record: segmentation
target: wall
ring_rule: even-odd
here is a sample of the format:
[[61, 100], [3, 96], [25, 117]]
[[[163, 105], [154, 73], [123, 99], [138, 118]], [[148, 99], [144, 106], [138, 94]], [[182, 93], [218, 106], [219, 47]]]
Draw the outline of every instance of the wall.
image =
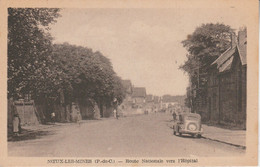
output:
[[28, 102], [20, 101], [15, 101], [14, 104], [16, 108], [18, 114], [21, 121], [21, 125], [34, 125], [39, 124], [39, 121], [37, 116], [36, 113], [37, 112], [34, 106], [34, 102], [32, 100]]
[[241, 62], [238, 56], [236, 56], [234, 61], [232, 70], [229, 75], [221, 75], [221, 79], [222, 81], [220, 85], [220, 111], [221, 119], [222, 123], [226, 123], [232, 125], [243, 128], [245, 128], [246, 124], [246, 67], [244, 70], [242, 67]]
[[143, 97], [134, 97], [133, 100], [134, 106], [137, 107], [142, 108], [144, 106], [145, 102], [145, 98]]

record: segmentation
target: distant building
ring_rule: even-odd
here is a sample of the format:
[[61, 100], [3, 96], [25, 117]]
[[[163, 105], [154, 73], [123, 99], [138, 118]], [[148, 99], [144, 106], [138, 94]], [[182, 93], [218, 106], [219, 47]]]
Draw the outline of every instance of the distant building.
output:
[[122, 80], [122, 84], [125, 90], [126, 90], [126, 94], [125, 98], [120, 106], [122, 110], [127, 110], [132, 108], [132, 102], [133, 102], [132, 98], [133, 88], [132, 84], [130, 80]]
[[122, 80], [122, 84], [126, 91], [126, 96], [124, 101], [131, 103], [130, 102], [132, 103], [132, 98], [133, 88], [132, 84], [130, 80]]
[[203, 115], [206, 119], [218, 122], [222, 122], [245, 126], [246, 124], [246, 81], [247, 63], [246, 58], [247, 38], [247, 34], [246, 29], [238, 32], [238, 38], [236, 38], [234, 34], [232, 36], [231, 47], [218, 57], [212, 64], [210, 68], [210, 74], [208, 78], [208, 88], [207, 107], [207, 111]]
[[143, 87], [135, 87], [134, 86], [132, 95], [133, 103], [134, 105], [138, 107], [143, 107], [146, 102], [146, 89]]
[[153, 103], [154, 102], [154, 98], [153, 95], [149, 94], [150, 95], [146, 95], [146, 103]]
[[158, 96], [154, 96], [153, 100], [155, 104], [160, 103], [160, 97]]
[[176, 100], [175, 96], [168, 95], [164, 95], [163, 97], [162, 95], [161, 104], [161, 108], [169, 108], [169, 107], [177, 105], [178, 103]]
[[122, 83], [123, 87], [127, 90], [125, 91], [129, 94], [132, 94], [133, 90], [133, 88], [132, 84], [130, 80], [122, 80]]

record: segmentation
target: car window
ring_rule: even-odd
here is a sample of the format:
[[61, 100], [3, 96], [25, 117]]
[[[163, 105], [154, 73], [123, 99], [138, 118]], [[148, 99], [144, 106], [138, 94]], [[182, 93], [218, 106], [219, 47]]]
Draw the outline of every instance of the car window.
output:
[[198, 117], [194, 116], [187, 116], [186, 119], [189, 120], [198, 120]]

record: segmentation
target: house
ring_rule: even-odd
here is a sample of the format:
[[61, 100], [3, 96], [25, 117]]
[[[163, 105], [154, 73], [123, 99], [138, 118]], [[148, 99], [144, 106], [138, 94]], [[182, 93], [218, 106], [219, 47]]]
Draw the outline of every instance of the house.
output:
[[132, 95], [133, 103], [134, 105], [139, 108], [142, 108], [146, 102], [146, 89], [143, 87], [135, 87], [134, 86]]
[[158, 96], [154, 96], [153, 100], [155, 104], [161, 103], [160, 102], [160, 97]]
[[126, 96], [124, 100], [126, 102], [131, 102], [132, 104], [132, 98], [133, 88], [132, 84], [130, 80], [122, 80], [122, 84], [126, 92]]
[[125, 98], [120, 106], [120, 109], [123, 110], [128, 110], [132, 108], [132, 100], [133, 102], [132, 98], [133, 88], [132, 84], [130, 80], [122, 80], [122, 84], [126, 92], [126, 94]]
[[127, 94], [132, 94], [133, 90], [133, 88], [132, 84], [130, 80], [122, 80], [122, 84], [125, 89]]
[[145, 108], [147, 112], [148, 110], [148, 113], [153, 113], [158, 111], [160, 107], [160, 105], [158, 101], [159, 96], [158, 98], [158, 96], [154, 96], [150, 94], [146, 96], [146, 103]]
[[[37, 110], [34, 103], [34, 100], [29, 100], [19, 99], [21, 100], [14, 101], [13, 104], [15, 108], [14, 111], [16, 112], [9, 115], [12, 119], [14, 114], [18, 114], [18, 115], [20, 119], [20, 123], [22, 126], [27, 125], [37, 125], [41, 123], [41, 116], [39, 112]], [[12, 112], [12, 110], [9, 111]]]
[[212, 63], [209, 70], [211, 74], [208, 76], [207, 105], [207, 113], [201, 116], [203, 117], [207, 117], [208, 120], [220, 123], [225, 123], [243, 126], [245, 129], [246, 121], [246, 79], [247, 63], [246, 59], [247, 39], [247, 35], [246, 28], [238, 32], [238, 39], [233, 33], [231, 39], [231, 46]]
[[153, 95], [149, 94], [150, 95], [146, 95], [146, 102], [149, 103], [153, 103], [154, 102], [154, 98]]
[[161, 104], [161, 108], [167, 109], [165, 108], [170, 108], [179, 104], [178, 100], [178, 96], [164, 95], [162, 97]]

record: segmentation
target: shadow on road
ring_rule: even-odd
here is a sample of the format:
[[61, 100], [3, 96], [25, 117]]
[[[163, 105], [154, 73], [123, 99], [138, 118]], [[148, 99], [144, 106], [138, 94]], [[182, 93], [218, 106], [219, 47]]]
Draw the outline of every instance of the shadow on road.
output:
[[192, 135], [181, 135], [183, 136], [178, 136], [176, 137], [185, 138], [190, 138], [195, 139], [199, 139], [201, 138], [190, 136]]
[[23, 129], [21, 134], [18, 135], [20, 136], [13, 136], [15, 135], [9, 136], [8, 137], [8, 141], [11, 142], [21, 141], [24, 140], [22, 141], [27, 140], [33, 140], [42, 138], [44, 136], [55, 134], [52, 132], [44, 130], [46, 131], [39, 130], [41, 131], [37, 130], [39, 131], [31, 131]]

